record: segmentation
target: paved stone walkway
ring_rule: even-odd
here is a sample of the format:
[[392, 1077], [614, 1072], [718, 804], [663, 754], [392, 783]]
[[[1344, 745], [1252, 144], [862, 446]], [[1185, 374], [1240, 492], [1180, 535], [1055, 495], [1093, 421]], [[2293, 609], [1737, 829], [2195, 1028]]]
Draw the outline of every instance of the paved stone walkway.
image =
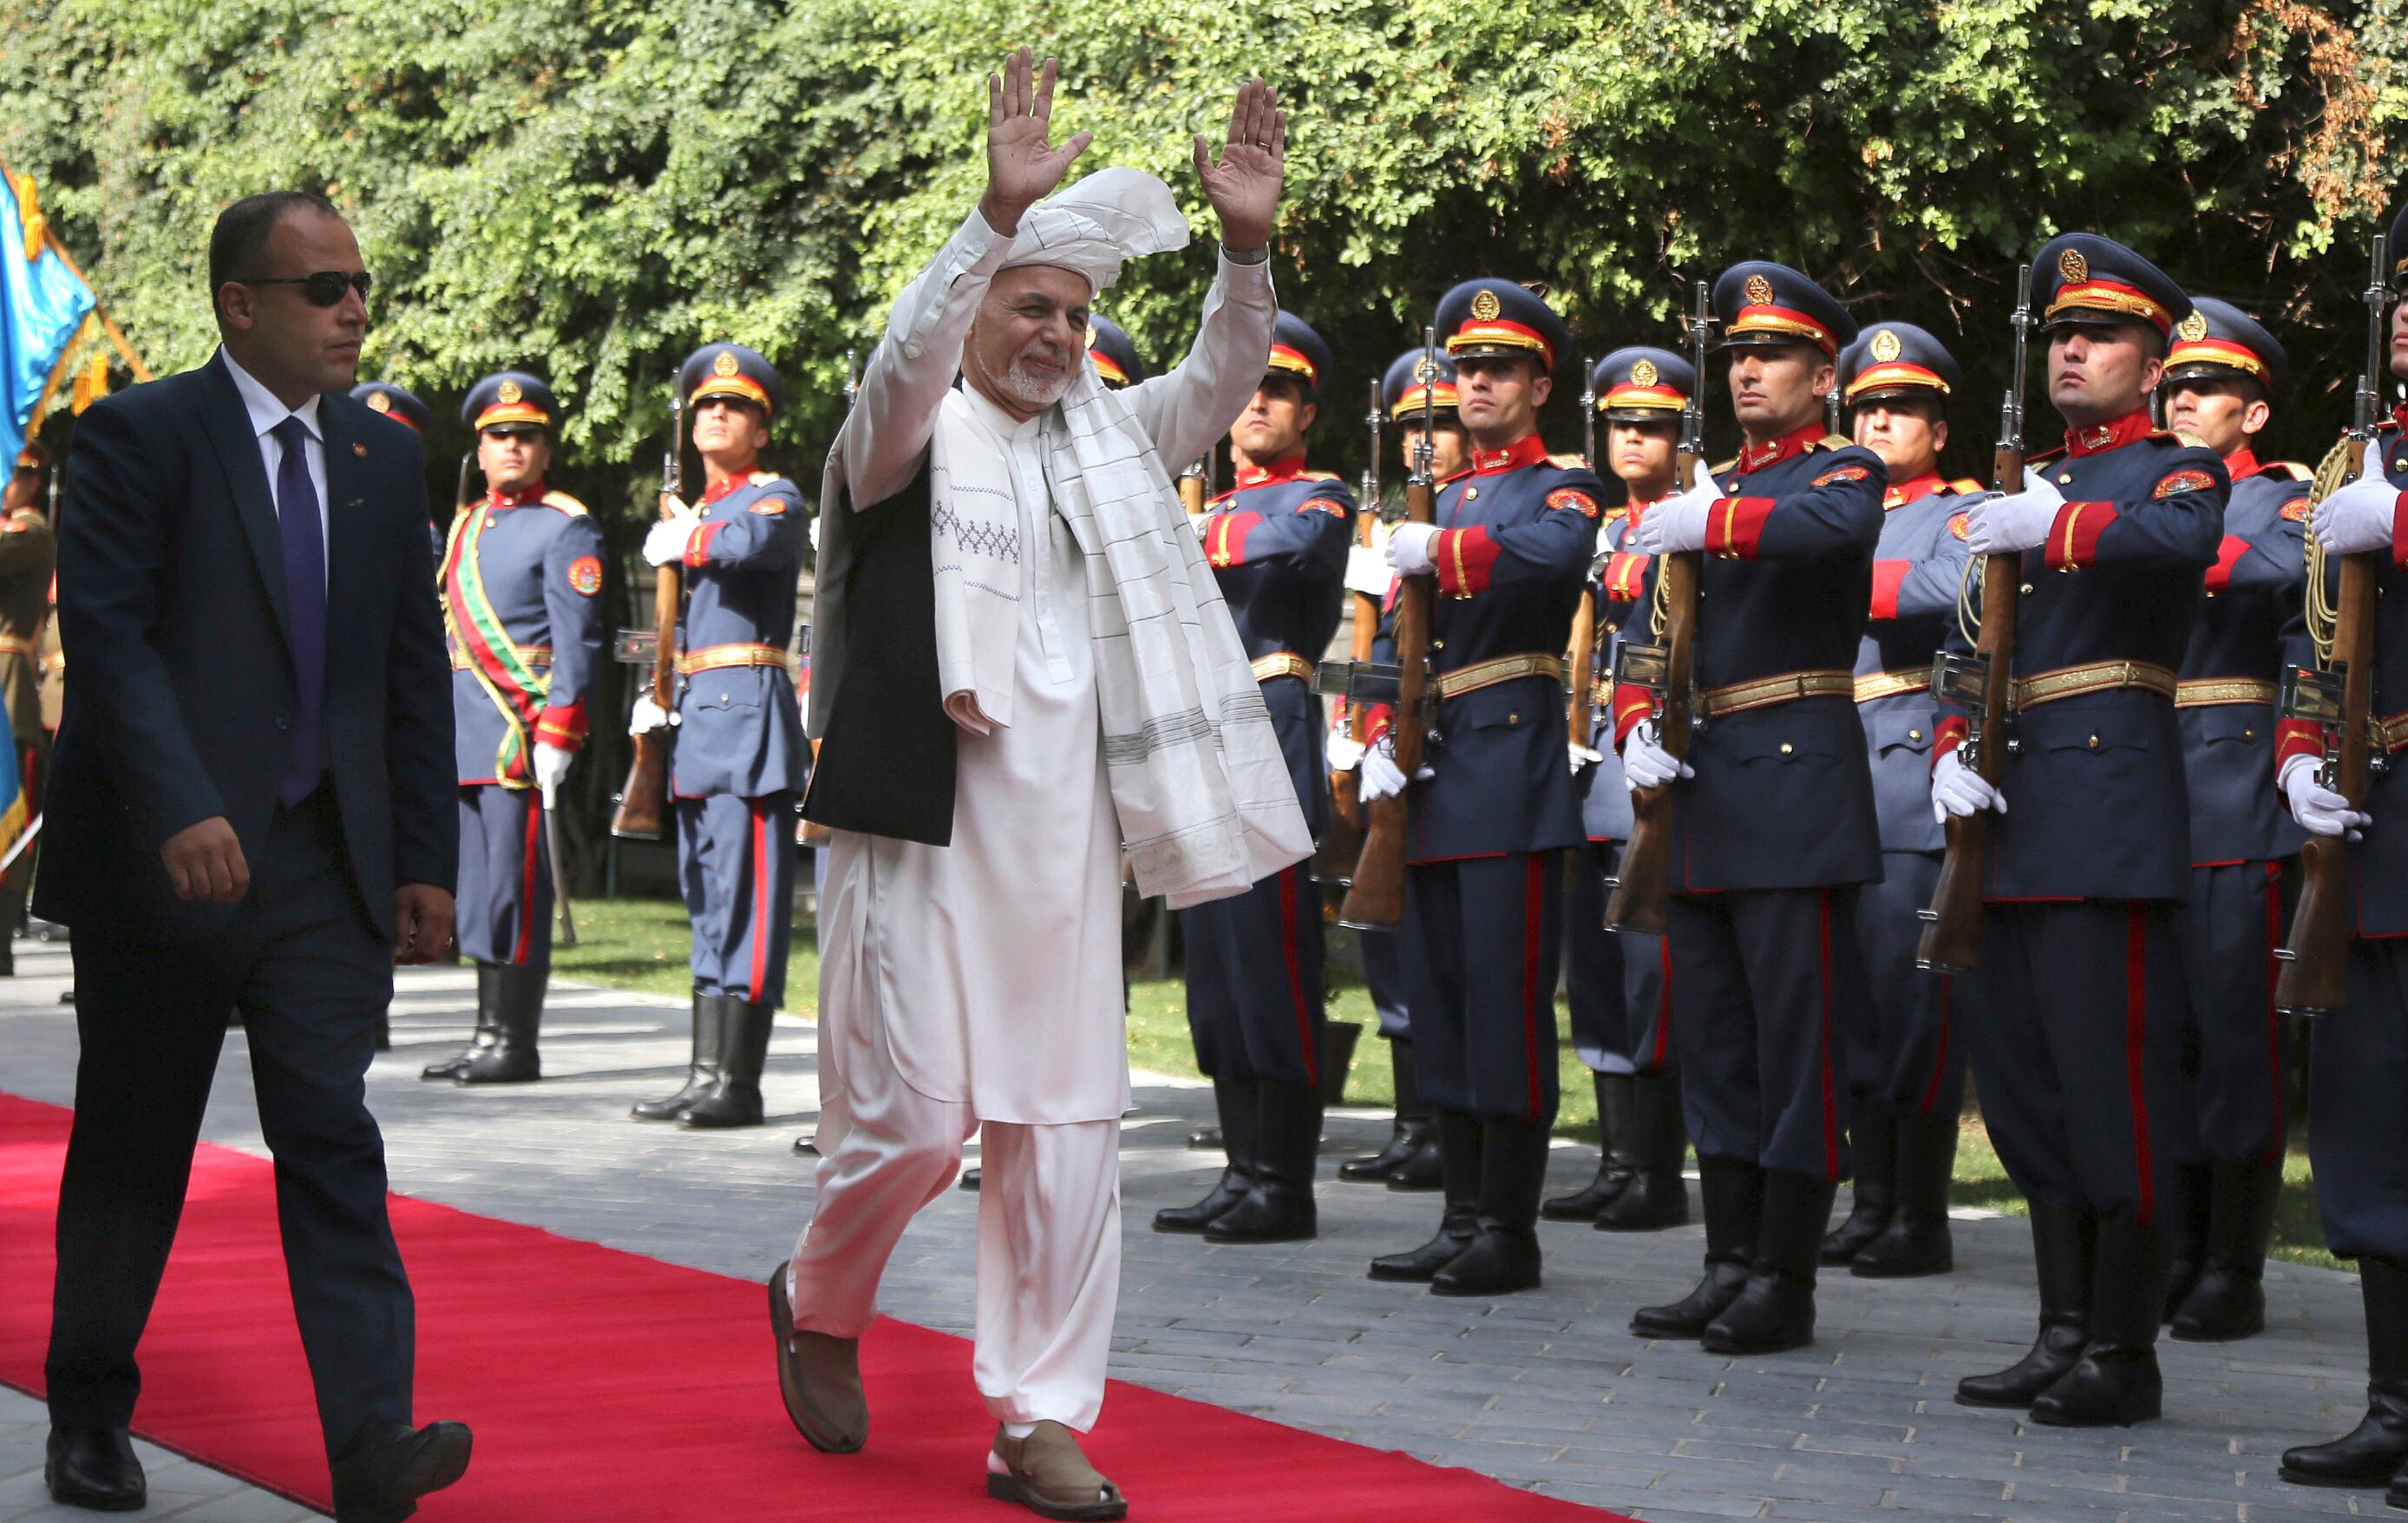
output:
[[[1435, 1199], [1335, 1184], [1332, 1158], [1376, 1143], [1386, 1125], [1369, 1112], [1332, 1115], [1320, 1196], [1324, 1236], [1310, 1245], [1216, 1248], [1148, 1230], [1152, 1211], [1202, 1193], [1213, 1164], [1182, 1142], [1210, 1101], [1198, 1086], [1141, 1076], [1123, 1148], [1127, 1253], [1112, 1373], [1122, 1378], [1361, 1443], [1388, 1446], [1657, 1523], [1735, 1517], [1851, 1520], [1872, 1516], [2101, 1523], [2203, 1518], [2245, 1523], [2386, 1515], [2379, 1496], [2286, 1487], [2273, 1474], [2283, 1446], [2348, 1429], [2363, 1410], [2363, 1348], [2353, 1277], [2280, 1264], [2271, 1272], [2269, 1334], [2229, 1347], [2164, 1343], [2168, 1418], [2132, 1430], [2061, 1433], [1951, 1402], [1955, 1378], [2011, 1361], [2028, 1343], [2032, 1308], [2026, 1228], [2014, 1218], [1959, 1221], [1955, 1274], [1886, 1286], [1826, 1275], [1818, 1343], [1793, 1355], [1738, 1360], [1631, 1338], [1629, 1309], [1682, 1293], [1697, 1273], [1698, 1228], [1629, 1237], [1546, 1224], [1547, 1287], [1491, 1303], [1446, 1300], [1362, 1277], [1369, 1256], [1421, 1242], [1435, 1222]], [[395, 1045], [369, 1078], [398, 1190], [701, 1269], [757, 1279], [785, 1255], [810, 1204], [810, 1166], [788, 1150], [815, 1110], [810, 1027], [781, 1021], [767, 1086], [776, 1115], [766, 1130], [704, 1135], [626, 1121], [630, 1101], [674, 1086], [687, 1050], [683, 1009], [652, 997], [578, 987], [554, 992], [541, 1085], [470, 1091], [420, 1083], [416, 1070], [463, 1037], [474, 981], [466, 969], [406, 974], [394, 1013]], [[20, 978], [0, 985], [0, 1088], [64, 1104], [71, 1099], [75, 1031], [56, 995], [65, 986], [65, 950], [20, 943]], [[886, 1310], [919, 1324], [968, 1332], [976, 1201], [954, 1191], [924, 1213], [905, 1238], [883, 1286]], [[82, 1517], [39, 1505], [40, 1423], [30, 1402], [0, 1404], [0, 1520]], [[153, 1454], [184, 1517], [282, 1523], [292, 1506]], [[233, 1035], [205, 1130], [210, 1141], [262, 1153], [238, 1032]], [[1558, 1189], [1594, 1170], [1594, 1151], [1565, 1146], [1555, 1156]]]

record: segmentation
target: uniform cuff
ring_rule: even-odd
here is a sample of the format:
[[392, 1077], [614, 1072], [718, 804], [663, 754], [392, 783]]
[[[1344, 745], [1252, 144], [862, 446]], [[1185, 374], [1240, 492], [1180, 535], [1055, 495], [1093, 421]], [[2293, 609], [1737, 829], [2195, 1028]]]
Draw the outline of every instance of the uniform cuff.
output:
[[1742, 496], [1719, 499], [1710, 508], [1706, 540], [1703, 548], [1707, 553], [1721, 558], [1753, 559], [1756, 556], [1765, 524], [1775, 505], [1775, 498], [1757, 496]]
[[1644, 553], [1618, 551], [1610, 555], [1604, 578], [1604, 589], [1610, 600], [1621, 602], [1635, 602], [1642, 592], [1650, 557]]
[[2325, 739], [2320, 728], [2308, 721], [2286, 718], [2277, 721], [2274, 769], [2278, 779], [2286, 762], [2295, 756], [2309, 756], [2321, 760], [2325, 753]]
[[2395, 565], [2408, 569], [2408, 492], [2402, 492], [2395, 507], [2392, 546], [2392, 553]]
[[1205, 547], [1210, 563], [1218, 569], [1245, 562], [1245, 542], [1252, 530], [1263, 522], [1263, 515], [1253, 511], [1215, 515], [1208, 521]]
[[1366, 705], [1364, 712], [1364, 742], [1367, 747], [1375, 744], [1394, 728], [1395, 710], [1393, 704]]
[[1913, 564], [1907, 559], [1874, 561], [1870, 611], [1870, 618], [1876, 620], [1895, 620], [1898, 616], [1899, 600], [1902, 583]]
[[1430, 552], [1436, 568], [1440, 590], [1455, 597], [1468, 597], [1487, 589], [1493, 568], [1502, 551], [1484, 526], [1441, 531], [1431, 541]]
[[724, 521], [710, 521], [697, 525], [691, 534], [681, 558], [684, 565], [690, 568], [699, 568], [709, 563], [710, 544], [715, 536], [724, 525]]
[[588, 734], [589, 721], [584, 701], [580, 698], [572, 704], [548, 706], [538, 717], [535, 728], [535, 738], [538, 742], [572, 753], [580, 749]]
[[2229, 590], [2233, 569], [2237, 563], [2252, 547], [2250, 541], [2241, 537], [2226, 535], [2221, 541], [2215, 564], [2207, 570], [2204, 577], [2204, 589], [2211, 594]]
[[2113, 504], [2101, 501], [2066, 502], [2052, 524], [2045, 542], [2044, 562], [2049, 568], [2063, 571], [2075, 571], [2096, 563], [2099, 539], [2118, 516]]
[[1970, 721], [1962, 715], [1947, 715], [1941, 718], [1935, 726], [1932, 760], [1935, 767], [1940, 758], [1956, 750], [1970, 736]]
[[1654, 695], [1647, 688], [1630, 683], [1620, 683], [1615, 686], [1612, 702], [1613, 742], [1618, 750], [1629, 733], [1641, 721], [1653, 717], [1656, 708]]

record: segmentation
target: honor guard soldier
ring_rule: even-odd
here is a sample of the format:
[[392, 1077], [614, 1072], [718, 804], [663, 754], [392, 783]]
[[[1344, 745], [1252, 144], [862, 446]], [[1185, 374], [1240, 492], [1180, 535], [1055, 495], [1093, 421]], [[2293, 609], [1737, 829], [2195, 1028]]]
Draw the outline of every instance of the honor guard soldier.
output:
[[[1389, 1042], [1395, 1090], [1395, 1117], [1390, 1139], [1379, 1153], [1341, 1163], [1338, 1175], [1350, 1182], [1381, 1183], [1400, 1193], [1439, 1189], [1440, 1169], [1437, 1128], [1419, 1087], [1398, 934], [1394, 929], [1366, 928], [1356, 930], [1367, 988], [1379, 1021], [1379, 1035]], [[1430, 426], [1433, 479], [1443, 481], [1469, 468], [1469, 444], [1457, 412], [1456, 373], [1452, 358], [1415, 348], [1398, 356], [1384, 371], [1382, 389], [1383, 412], [1397, 432], [1398, 458], [1408, 472], [1412, 468], [1426, 424]], [[1341, 734], [1331, 740], [1334, 769], [1351, 769], [1361, 762], [1346, 704], [1333, 704], [1333, 725]], [[1366, 547], [1361, 573], [1349, 569], [1350, 587], [1381, 599], [1391, 578], [1383, 559]], [[1426, 390], [1420, 367], [1426, 362], [1436, 366]], [[1382, 587], [1376, 595], [1368, 590], [1374, 581]]]
[[1995, 791], [1957, 754], [1968, 722], [1958, 711], [1943, 716], [1933, 780], [1934, 806], [1959, 816], [1992, 808], [1979, 970], [1954, 982], [1966, 1007], [1985, 1123], [2012, 1180], [2029, 1200], [2041, 1302], [2040, 1334], [2030, 1353], [2009, 1370], [1959, 1382], [1960, 1403], [2030, 1408], [2033, 1421], [2051, 1426], [2116, 1426], [2158, 1416], [2162, 1387], [2154, 1350], [2169, 1272], [2171, 1193], [2185, 989], [2177, 928], [2192, 860], [2175, 674], [2222, 537], [2229, 477], [2214, 451], [2155, 426], [2147, 410], [2175, 325], [2190, 315], [2190, 299], [2144, 258], [2101, 237], [2070, 233], [2043, 247], [2035, 262], [2032, 301], [2045, 311], [2047, 392], [2067, 427], [2065, 449], [2032, 457], [2022, 489], [1971, 508], [1971, 551], [2022, 555], [2012, 715], [1993, 716], [2009, 754]]
[[[1378, 745], [1363, 757], [1361, 792], [1368, 802], [1402, 792], [1408, 802], [1406, 906], [1402, 940], [1418, 1084], [1439, 1125], [1445, 1205], [1439, 1235], [1422, 1248], [1373, 1260], [1372, 1278], [1428, 1282], [1439, 1295], [1492, 1296], [1538, 1286], [1541, 1261], [1535, 1229], [1552, 1127], [1558, 1106], [1552, 950], [1562, 946], [1563, 852], [1583, 841], [1572, 778], [1566, 764], [1561, 653], [1593, 553], [1603, 486], [1577, 456], [1550, 456], [1537, 428], [1557, 358], [1570, 349], [1570, 330], [1541, 296], [1511, 281], [1481, 280], [1459, 284], [1440, 301], [1435, 326], [1455, 364], [1459, 415], [1472, 444], [1469, 470], [1438, 488], [1434, 524], [1395, 525], [1385, 553], [1398, 575], [1433, 574], [1437, 585], [1428, 644], [1436, 732], [1425, 777], [1408, 781]], [[1392, 713], [1374, 718], [1372, 728], [1424, 720]]]
[[489, 376], [472, 389], [463, 408], [488, 491], [455, 515], [437, 580], [452, 655], [461, 843], [456, 940], [478, 969], [479, 1012], [472, 1043], [454, 1058], [424, 1068], [422, 1077], [468, 1085], [534, 1081], [540, 1077], [538, 1034], [551, 961], [554, 894], [543, 817], [588, 732], [587, 695], [602, 654], [602, 536], [584, 506], [544, 483], [561, 406], [544, 381], [514, 370]]
[[762, 355], [738, 344], [715, 343], [694, 352], [680, 371], [695, 448], [705, 462], [707, 485], [699, 504], [661, 521], [648, 534], [643, 555], [653, 567], [681, 565], [690, 589], [677, 664], [681, 681], [674, 717], [639, 697], [630, 731], [677, 726], [671, 779], [681, 883], [693, 927], [694, 1037], [688, 1083], [673, 1096], [636, 1106], [635, 1116], [707, 1129], [759, 1125], [765, 1116], [760, 1085], [775, 1011], [782, 1000], [788, 961], [795, 866], [793, 812], [810, 761], [799, 721], [790, 653], [807, 531], [800, 492], [792, 481], [756, 467], [783, 399], [782, 381]]
[[[1214, 1243], [1275, 1243], [1311, 1239], [1317, 1230], [1313, 1182], [1322, 1117], [1323, 938], [1320, 906], [1308, 858], [1258, 882], [1243, 894], [1179, 912], [1183, 934], [1188, 1017], [1200, 1070], [1211, 1080], [1228, 1164], [1211, 1192], [1195, 1205], [1157, 1212], [1156, 1230], [1201, 1233]], [[1332, 356], [1324, 341], [1300, 318], [1279, 313], [1266, 374], [1228, 435], [1236, 485], [1214, 500], [1200, 527], [1203, 548], [1253, 665], [1308, 826], [1317, 837], [1327, 827], [1329, 798], [1322, 718], [1312, 673], [1339, 626], [1355, 498], [1340, 479], [1305, 467], [1305, 446]]]
[[1599, 623], [1594, 671], [1573, 675], [1587, 703], [1587, 742], [1573, 753], [1588, 850], [1575, 857], [1569, 900], [1568, 998], [1574, 1047], [1593, 1073], [1600, 1127], [1601, 1163], [1596, 1179], [1580, 1192], [1544, 1201], [1541, 1214], [1551, 1219], [1587, 1220], [1602, 1230], [1653, 1230], [1686, 1222], [1689, 1203], [1682, 1171], [1688, 1144], [1664, 1003], [1664, 944], [1661, 936], [1614, 929], [1605, 924], [1608, 888], [1633, 825], [1629, 788], [1612, 747], [1610, 687], [1613, 648], [1635, 618], [1636, 639], [1649, 640], [1648, 555], [1629, 547], [1630, 536], [1647, 510], [1674, 493], [1681, 418], [1698, 383], [1690, 362], [1667, 350], [1640, 346], [1616, 350], [1594, 366], [1589, 388], [1606, 425], [1602, 471], [1621, 481], [1626, 500], [1609, 511], [1598, 532], [1592, 586]]
[[[2313, 726], [2284, 721], [2278, 780], [2295, 821], [2318, 836], [2348, 836], [2351, 924], [2344, 1013], [2317, 1022], [2309, 1053], [2310, 1150], [2325, 1241], [2335, 1256], [2356, 1259], [2363, 1300], [2370, 1375], [2368, 1414], [2354, 1431], [2333, 1442], [2286, 1450], [2280, 1468], [2284, 1479], [2313, 1486], [2388, 1486], [2387, 1502], [2408, 1508], [2408, 1113], [2400, 1102], [2408, 1080], [2408, 406], [2380, 421], [2361, 478], [2329, 493], [2313, 510], [2309, 526], [2329, 573], [2344, 555], [2381, 553], [2372, 620], [2374, 660], [2371, 748], [2377, 765], [2357, 810], [2320, 775], [2327, 742]], [[2386, 280], [2392, 301], [2384, 362], [2394, 381], [2408, 381], [2408, 208], [2390, 224]]]
[[2286, 1136], [2284, 1098], [2286, 1028], [2274, 1008], [2273, 971], [2283, 931], [2285, 863], [2297, 855], [2301, 834], [2284, 811], [2275, 783], [2276, 703], [2286, 665], [2313, 663], [2301, 619], [2304, 535], [2310, 471], [2296, 464], [2258, 461], [2253, 447], [2287, 377], [2286, 351], [2260, 324], [2227, 303], [2201, 297], [2176, 329], [2166, 365], [2167, 423], [2221, 454], [2231, 481], [2221, 544], [2181, 665], [2175, 702], [2189, 790], [2191, 883], [2177, 926], [2189, 995], [2183, 1078], [2187, 1114], [2170, 1119], [2167, 1143], [2177, 1162], [2177, 1197], [2166, 1206], [2174, 1239], [2166, 1315], [2175, 1339], [2214, 1342], [2246, 1337], [2264, 1329], [2263, 1265], [2272, 1233]]
[[1150, 374], [1128, 334], [1113, 321], [1099, 315], [1090, 315], [1087, 352], [1099, 381], [1110, 390], [1123, 390], [1146, 380]]
[[[0, 507], [0, 695], [5, 695], [23, 808], [19, 829], [39, 815], [51, 737], [44, 723], [42, 693], [42, 641], [50, 612], [57, 544], [42, 498], [50, 460], [42, 446], [29, 442], [17, 453]], [[14, 973], [11, 940], [22, 928], [35, 858], [30, 847], [0, 877], [0, 975]]]
[[1728, 381], [1746, 444], [1739, 457], [1643, 516], [1632, 542], [1656, 555], [1703, 551], [1695, 657], [1699, 726], [1684, 766], [1657, 742], [1650, 697], [1634, 686], [1614, 697], [1626, 772], [1635, 788], [1676, 784], [1667, 937], [1684, 1105], [1699, 1157], [1706, 1230], [1705, 1276], [1685, 1299], [1636, 1313], [1631, 1329], [1641, 1337], [1696, 1339], [1713, 1353], [1767, 1353], [1802, 1345], [1813, 1339], [1816, 1263], [1830, 1207], [1848, 1166], [1841, 1041], [1864, 986], [1853, 929], [1858, 887], [1881, 875], [1874, 802], [1850, 675], [1866, 621], [1887, 472], [1879, 456], [1823, 429], [1823, 404], [1856, 325], [1836, 300], [1799, 271], [1753, 261], [1724, 271], [1712, 293], [1728, 354]]
[[1861, 335], [1842, 355], [1840, 380], [1856, 442], [1883, 458], [1890, 478], [1875, 555], [1870, 617], [1855, 668], [1856, 706], [1872, 770], [1884, 875], [1860, 890], [1855, 930], [1867, 971], [1866, 999], [1846, 1013], [1845, 1043], [1854, 1175], [1852, 1214], [1823, 1241], [1822, 1262], [1870, 1279], [1943, 1272], [1954, 1263], [1947, 1206], [1964, 1095], [1965, 1042], [1951, 1031], [1948, 979], [1914, 967], [1920, 911], [1930, 902], [1945, 843], [1930, 805], [1930, 763], [1938, 716], [1929, 689], [1931, 664], [1954, 621], [1968, 562], [1966, 500], [1979, 483], [1943, 479], [1937, 463], [1948, 438], [1947, 406], [1963, 381], [1957, 362], [1935, 338], [1913, 324], [1885, 322]]

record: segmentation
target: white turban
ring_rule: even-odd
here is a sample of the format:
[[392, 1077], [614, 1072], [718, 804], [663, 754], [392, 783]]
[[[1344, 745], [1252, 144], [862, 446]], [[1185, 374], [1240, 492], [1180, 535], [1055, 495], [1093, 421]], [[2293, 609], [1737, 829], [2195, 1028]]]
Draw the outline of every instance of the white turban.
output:
[[1017, 233], [999, 268], [1037, 265], [1058, 266], [1082, 275], [1098, 294], [1113, 285], [1124, 260], [1184, 248], [1190, 230], [1168, 187], [1154, 176], [1132, 168], [1115, 167], [1096, 171], [1035, 206], [1022, 216]]

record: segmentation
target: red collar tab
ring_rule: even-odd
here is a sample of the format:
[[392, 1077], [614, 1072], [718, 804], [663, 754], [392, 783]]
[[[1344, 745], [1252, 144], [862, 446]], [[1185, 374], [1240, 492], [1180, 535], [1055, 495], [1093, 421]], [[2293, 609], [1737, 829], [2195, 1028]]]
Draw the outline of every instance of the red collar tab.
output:
[[2157, 432], [2157, 426], [2143, 408], [2109, 423], [2078, 431], [2069, 430], [2065, 436], [2067, 453], [2077, 458], [2088, 454], [2112, 450], [2149, 437]]
[[1743, 449], [1736, 464], [1737, 474], [1750, 474], [1802, 453], [1811, 445], [1827, 436], [1822, 421], [1817, 419], [1778, 438]]
[[549, 489], [541, 480], [515, 493], [509, 493], [490, 488], [484, 502], [488, 508], [508, 509], [540, 502]]
[[1894, 484], [1887, 489], [1885, 499], [1885, 509], [1894, 509], [1904, 506], [1932, 495], [1947, 485], [1946, 479], [1935, 472], [1902, 482]]
[[1493, 474], [1539, 464], [1547, 458], [1548, 453], [1542, 438], [1534, 431], [1505, 450], [1492, 451], [1474, 450], [1472, 453], [1472, 472], [1477, 475]]
[[2236, 482], [2259, 473], [2265, 467], [2245, 445], [2224, 458], [2230, 480]]
[[2395, 409], [2392, 418], [2394, 424], [2404, 432], [2408, 432], [2408, 403], [2404, 403]]
[[1247, 467], [1236, 473], [1236, 488], [1241, 490], [1294, 479], [1301, 473], [1305, 465], [1305, 455], [1297, 454], [1275, 462], [1268, 467]]
[[703, 506], [714, 504], [752, 482], [748, 473], [741, 475], [729, 475], [707, 486], [701, 499]]

